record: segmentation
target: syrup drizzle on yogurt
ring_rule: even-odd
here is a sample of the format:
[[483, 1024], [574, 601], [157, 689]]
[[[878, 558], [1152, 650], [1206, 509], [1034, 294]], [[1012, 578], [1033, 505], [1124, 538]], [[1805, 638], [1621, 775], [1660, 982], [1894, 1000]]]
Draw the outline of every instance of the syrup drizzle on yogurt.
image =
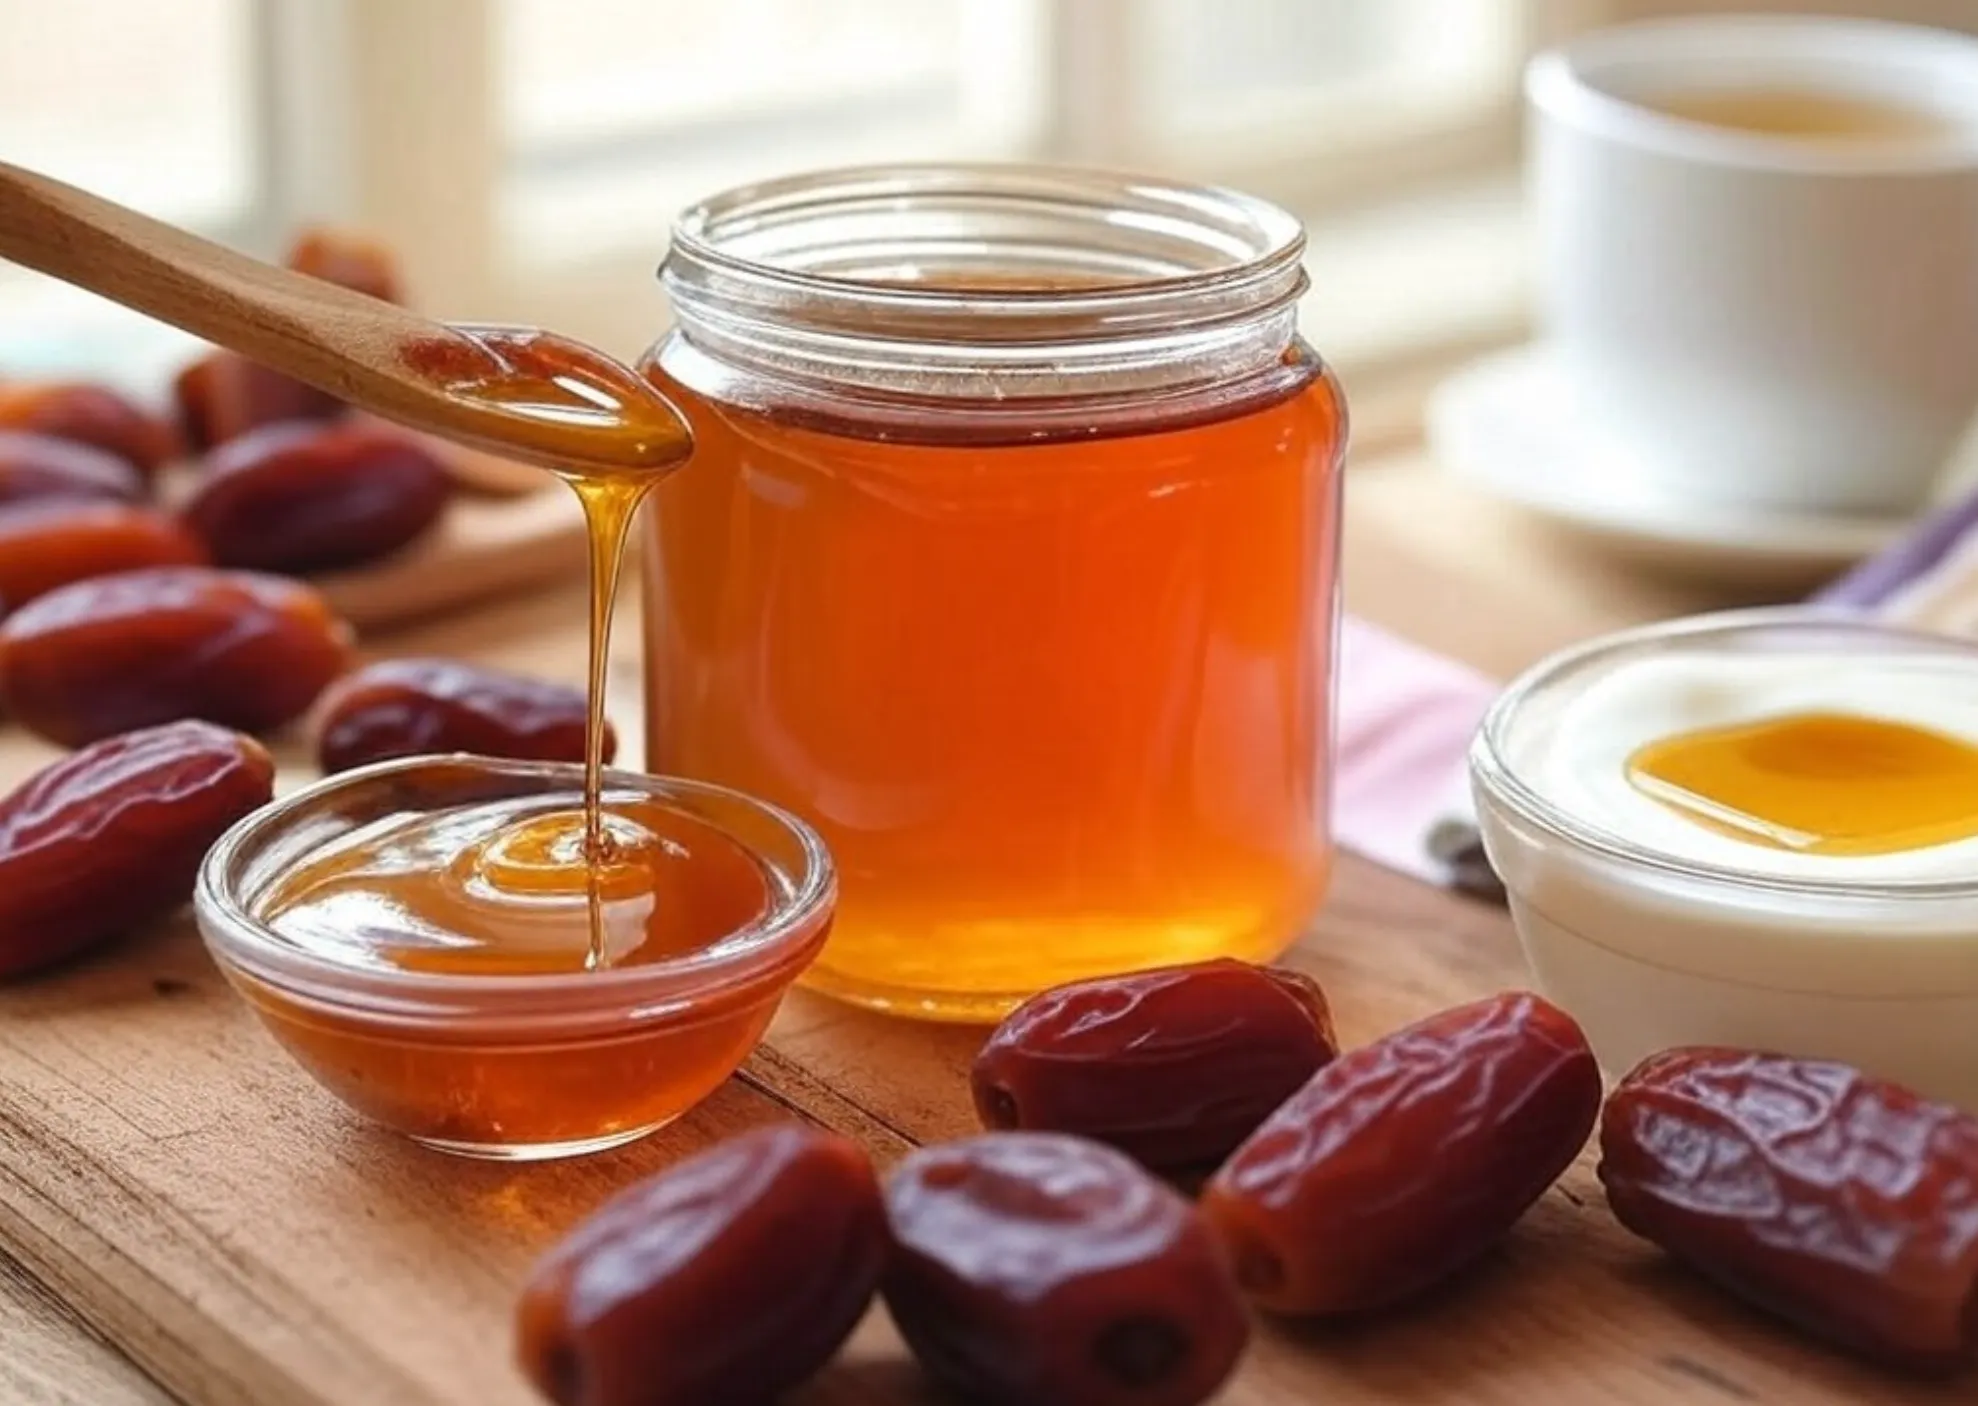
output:
[[1902, 722], [1844, 712], [1805, 712], [1692, 730], [1649, 742], [1628, 757], [1628, 778], [1637, 790], [1696, 822], [1740, 841], [1808, 854], [1850, 856], [1893, 854], [1978, 837], [1978, 747], [1946, 733]]

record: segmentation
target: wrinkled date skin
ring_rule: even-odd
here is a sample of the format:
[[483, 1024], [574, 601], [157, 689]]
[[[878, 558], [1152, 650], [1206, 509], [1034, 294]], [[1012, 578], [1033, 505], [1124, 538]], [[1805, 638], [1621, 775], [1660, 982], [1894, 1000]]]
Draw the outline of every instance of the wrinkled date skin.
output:
[[[323, 696], [317, 714], [317, 755], [325, 775], [392, 758], [455, 752], [524, 760], [579, 761], [585, 759], [586, 694], [578, 688], [438, 658], [412, 658], [376, 662], [344, 677]], [[607, 722], [604, 759], [609, 763], [615, 751], [615, 737]]]
[[11, 610], [59, 588], [82, 580], [141, 568], [205, 564], [206, 548], [170, 516], [149, 508], [114, 502], [56, 499], [0, 505], [0, 601]]
[[1206, 1189], [1202, 1207], [1235, 1258], [1239, 1280], [1256, 1303], [1278, 1313], [1313, 1316], [1363, 1312], [1407, 1299], [1447, 1278], [1496, 1243], [1572, 1162], [1594, 1126], [1603, 1092], [1598, 1067], [1581, 1030], [1567, 1014], [1532, 994], [1512, 992], [1438, 1014], [1334, 1060], [1276, 1112], [1234, 1153]]
[[1830, 1342], [1915, 1372], [1953, 1372], [1978, 1346], [1978, 1118], [1840, 1064], [1717, 1048], [1684, 1048], [1649, 1057], [1617, 1086], [1602, 1116], [1600, 1178], [1620, 1223], [1738, 1295]]
[[329, 425], [276, 423], [236, 437], [212, 452], [205, 475], [183, 510], [184, 521], [206, 544], [219, 565], [302, 574], [354, 565], [392, 553], [429, 531], [447, 506], [452, 479], [440, 461], [407, 434], [382, 427], [342, 422]]
[[205, 723], [181, 722], [112, 737], [54, 762], [0, 801], [0, 979], [39, 969], [171, 912], [187, 900], [206, 850], [229, 826], [271, 799], [274, 769], [270, 756], [254, 740]]
[[0, 429], [44, 435], [93, 447], [115, 456], [147, 477], [178, 452], [178, 437], [171, 423], [144, 410], [119, 393], [105, 386], [78, 382], [28, 383], [0, 386]]
[[996, 1028], [973, 1064], [971, 1084], [978, 1113], [986, 1128], [1066, 1131], [1109, 1143], [1155, 1170], [1176, 1171], [1208, 1167], [1221, 1160], [1339, 1051], [1326, 1000], [1317, 984], [1300, 974], [1224, 959], [1060, 986], [1025, 1002]]
[[868, 1159], [850, 1140], [808, 1126], [789, 1124], [755, 1129], [674, 1166], [614, 1197], [556, 1246], [534, 1268], [522, 1295], [517, 1318], [517, 1354], [525, 1375], [556, 1406], [765, 1406], [821, 1368], [857, 1324], [871, 1300], [886, 1256], [887, 1238], [882, 1198]]
[[269, 730], [298, 717], [347, 665], [351, 634], [315, 590], [286, 578], [202, 568], [159, 568], [85, 580], [54, 591], [0, 621], [0, 705], [20, 724], [61, 745], [75, 746], [131, 729], [184, 718], [197, 718], [249, 732]]
[[895, 1245], [881, 1292], [910, 1349], [931, 1374], [968, 1398], [998, 1406], [1192, 1406], [1210, 1398], [1233, 1370], [1248, 1340], [1248, 1320], [1226, 1262], [1199, 1214], [1184, 1198], [1122, 1154], [1099, 1143], [1061, 1133], [993, 1133], [917, 1152], [902, 1162], [888, 1183], [887, 1198]]
[[0, 429], [0, 506], [31, 500], [76, 499], [138, 503], [146, 494], [146, 483], [128, 462], [114, 454], [88, 444], [41, 433]]

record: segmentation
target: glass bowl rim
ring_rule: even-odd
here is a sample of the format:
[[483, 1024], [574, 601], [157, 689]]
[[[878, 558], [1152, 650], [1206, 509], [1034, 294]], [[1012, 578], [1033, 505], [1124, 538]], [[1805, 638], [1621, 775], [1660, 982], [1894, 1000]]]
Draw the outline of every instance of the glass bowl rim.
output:
[[583, 764], [494, 758], [463, 752], [391, 759], [339, 772], [276, 799], [232, 825], [207, 852], [197, 876], [193, 901], [203, 940], [220, 965], [321, 1005], [351, 1010], [382, 1009], [408, 999], [428, 1018], [465, 997], [479, 1016], [551, 999], [574, 1011], [622, 1010], [629, 1018], [675, 1011], [778, 975], [785, 965], [792, 966], [778, 987], [793, 983], [801, 968], [801, 938], [821, 930], [836, 904], [836, 866], [821, 836], [803, 819], [765, 800], [713, 783], [607, 768], [604, 773], [605, 792], [634, 791], [661, 799], [698, 798], [741, 806], [795, 840], [802, 861], [794, 873], [772, 863], [751, 845], [743, 846], [789, 882], [763, 913], [713, 946], [660, 961], [582, 972], [517, 975], [463, 975], [353, 965], [304, 951], [277, 937], [243, 902], [236, 885], [246, 853], [273, 840], [338, 792], [435, 765], [468, 765], [489, 772], [581, 788]]
[[1639, 843], [1610, 828], [1582, 818], [1551, 801], [1522, 779], [1506, 755], [1507, 735], [1527, 701], [1575, 673], [1619, 655], [1671, 643], [1719, 642], [1741, 634], [1763, 631], [1848, 633], [1917, 646], [1929, 652], [1961, 656], [1978, 666], [1978, 643], [1958, 637], [1887, 623], [1854, 608], [1826, 605], [1788, 605], [1708, 612], [1621, 629], [1554, 652], [1523, 671], [1494, 699], [1473, 736], [1467, 758], [1470, 775], [1480, 795], [1556, 841], [1634, 870], [1648, 870], [1689, 882], [1747, 892], [1774, 892], [1802, 899], [1968, 900], [1978, 897], [1978, 879], [1827, 879], [1758, 874], [1734, 866], [1680, 857]]

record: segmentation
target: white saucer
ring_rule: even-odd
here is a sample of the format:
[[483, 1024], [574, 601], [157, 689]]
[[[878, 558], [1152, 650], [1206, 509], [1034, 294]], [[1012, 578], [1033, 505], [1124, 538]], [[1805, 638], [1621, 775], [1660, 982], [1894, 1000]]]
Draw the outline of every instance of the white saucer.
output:
[[1914, 521], [1908, 517], [1783, 513], [1691, 503], [1658, 492], [1633, 474], [1624, 454], [1573, 413], [1573, 397], [1543, 345], [1532, 344], [1487, 356], [1440, 384], [1427, 407], [1427, 438], [1436, 461], [1453, 476], [1653, 565], [1691, 576], [1744, 584], [1807, 584], [1833, 574], [1888, 545]]

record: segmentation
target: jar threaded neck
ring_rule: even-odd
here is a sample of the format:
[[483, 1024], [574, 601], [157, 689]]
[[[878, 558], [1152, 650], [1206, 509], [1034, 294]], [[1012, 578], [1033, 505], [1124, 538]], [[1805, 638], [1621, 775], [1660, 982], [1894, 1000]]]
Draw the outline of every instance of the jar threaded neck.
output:
[[1296, 302], [1306, 288], [1303, 232], [1295, 218], [1271, 204], [1231, 191], [1097, 171], [985, 164], [856, 168], [812, 174], [729, 191], [683, 213], [660, 275], [700, 379], [718, 378], [720, 398], [745, 405], [764, 399], [844, 413], [861, 405], [970, 417], [1103, 414], [1109, 405], [1217, 397], [1281, 370], [1296, 341]]

